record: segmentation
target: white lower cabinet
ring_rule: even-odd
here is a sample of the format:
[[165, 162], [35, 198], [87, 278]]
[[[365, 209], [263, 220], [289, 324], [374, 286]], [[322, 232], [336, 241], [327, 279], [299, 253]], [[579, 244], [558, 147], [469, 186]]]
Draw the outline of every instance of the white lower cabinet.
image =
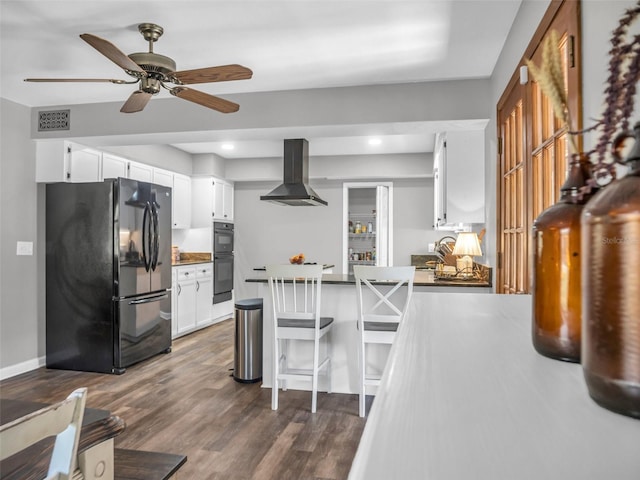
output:
[[175, 287], [177, 296], [176, 301], [176, 316], [174, 320], [176, 324], [176, 334], [179, 335], [192, 331], [196, 325], [196, 270], [195, 266], [186, 266], [184, 267], [177, 267], [176, 283]]
[[173, 279], [172, 298], [174, 306], [172, 310], [172, 334], [174, 338], [188, 333], [213, 323], [213, 264], [209, 263], [173, 267]]
[[210, 323], [213, 318], [213, 266], [210, 262], [209, 264], [196, 265], [196, 326], [201, 326]]
[[172, 334], [172, 338], [176, 338], [178, 329], [177, 320], [177, 303], [178, 299], [177, 278], [177, 268], [172, 268], [172, 282], [171, 305], [171, 322], [172, 328], [171, 330]]

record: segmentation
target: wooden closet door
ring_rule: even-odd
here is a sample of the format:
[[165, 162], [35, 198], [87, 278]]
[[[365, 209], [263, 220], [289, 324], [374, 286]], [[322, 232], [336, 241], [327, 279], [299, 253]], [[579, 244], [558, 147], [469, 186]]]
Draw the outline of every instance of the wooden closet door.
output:
[[[497, 293], [531, 293], [531, 231], [534, 220], [540, 213], [558, 200], [560, 187], [565, 181], [569, 152], [567, 127], [555, 118], [550, 103], [531, 76], [525, 84], [521, 84], [518, 67], [498, 104], [497, 118], [499, 139], [497, 191], [498, 209], [497, 223], [498, 255], [496, 289]], [[525, 59], [532, 58], [536, 65], [540, 65], [544, 38], [552, 28], [559, 33], [558, 48], [561, 54], [567, 94], [572, 121], [571, 130], [579, 130], [581, 126], [581, 83], [579, 63], [579, 2], [574, 0], [559, 1], [553, 0], [519, 65], [525, 65]]]
[[526, 287], [525, 282], [528, 272], [525, 254], [528, 240], [526, 218], [525, 214], [527, 197], [524, 182], [526, 165], [525, 158], [526, 137], [524, 111], [523, 89], [518, 85], [512, 92], [510, 96], [499, 113], [500, 159], [498, 185], [499, 193], [500, 217], [499, 246], [501, 255], [498, 272], [498, 293], [522, 293]]

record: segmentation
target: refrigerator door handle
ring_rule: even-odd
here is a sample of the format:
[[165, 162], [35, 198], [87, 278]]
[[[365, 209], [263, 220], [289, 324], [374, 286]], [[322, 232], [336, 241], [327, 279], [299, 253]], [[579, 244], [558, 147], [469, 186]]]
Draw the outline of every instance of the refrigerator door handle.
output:
[[164, 293], [162, 294], [156, 295], [144, 298], [145, 299], [132, 300], [127, 303], [130, 305], [136, 305], [150, 303], [167, 298], [168, 298], [168, 293]]
[[151, 204], [151, 216], [152, 220], [151, 224], [153, 227], [153, 236], [151, 240], [150, 238], [150, 243], [152, 243], [152, 256], [150, 264], [154, 272], [158, 264], [159, 250], [159, 218], [155, 202]]
[[148, 239], [150, 236], [150, 225], [148, 225], [149, 221], [150, 205], [148, 201], [144, 208], [143, 216], [142, 237], [142, 248], [143, 258], [145, 269], [148, 272], [150, 268], [150, 259], [151, 251], [150, 249], [151, 245]]

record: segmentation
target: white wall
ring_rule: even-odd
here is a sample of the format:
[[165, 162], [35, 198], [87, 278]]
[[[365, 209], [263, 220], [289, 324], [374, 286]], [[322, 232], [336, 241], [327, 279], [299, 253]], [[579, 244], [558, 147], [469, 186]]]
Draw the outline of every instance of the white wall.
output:
[[[618, 25], [618, 21], [627, 9], [633, 7], [635, 3], [631, 0], [583, 0], [582, 16], [583, 72], [583, 123], [586, 128], [594, 123], [591, 119], [600, 118], [603, 111], [605, 95], [604, 91], [608, 74], [608, 68], [609, 59], [608, 52], [611, 46], [609, 40], [612, 32]], [[633, 127], [634, 122], [640, 120], [640, 95], [635, 95], [634, 112], [630, 121], [630, 127]], [[598, 139], [598, 135], [589, 134], [584, 137], [584, 147], [587, 151], [594, 146]], [[640, 20], [636, 20], [629, 30], [629, 38], [640, 33]]]
[[[38, 321], [39, 302], [37, 302], [40, 276], [38, 269], [37, 212], [38, 192], [35, 180], [35, 145], [29, 138], [30, 124], [30, 109], [1, 98], [0, 121], [2, 137], [0, 144], [0, 334], [0, 376], [5, 377], [24, 370], [32, 369], [38, 366], [38, 358], [44, 354], [44, 325]], [[33, 242], [34, 254], [30, 256], [16, 256], [16, 241]]]
[[[328, 202], [328, 206], [308, 207], [279, 206], [259, 200], [260, 196], [271, 190], [274, 185], [266, 182], [236, 182], [235, 197], [235, 280], [234, 285], [236, 298], [247, 298], [256, 294], [252, 285], [247, 285], [245, 279], [257, 276], [253, 268], [272, 263], [286, 263], [293, 254], [304, 253], [307, 261], [334, 264], [334, 273], [342, 273], [343, 195], [342, 181], [311, 182], [312, 187], [320, 197]], [[411, 254], [425, 254], [428, 250], [428, 243], [442, 237], [444, 233], [433, 230], [433, 180], [429, 178], [415, 179], [384, 179], [393, 182], [394, 247], [393, 256], [395, 265], [409, 265]]]

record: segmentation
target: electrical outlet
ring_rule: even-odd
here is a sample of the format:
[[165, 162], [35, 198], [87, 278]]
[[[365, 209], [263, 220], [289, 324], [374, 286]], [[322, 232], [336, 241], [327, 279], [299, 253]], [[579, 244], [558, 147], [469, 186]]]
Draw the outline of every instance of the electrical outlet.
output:
[[25, 255], [29, 256], [33, 255], [33, 242], [19, 241], [17, 243], [17, 255]]
[[428, 251], [431, 252], [435, 252], [435, 243], [429, 243], [428, 246]]

